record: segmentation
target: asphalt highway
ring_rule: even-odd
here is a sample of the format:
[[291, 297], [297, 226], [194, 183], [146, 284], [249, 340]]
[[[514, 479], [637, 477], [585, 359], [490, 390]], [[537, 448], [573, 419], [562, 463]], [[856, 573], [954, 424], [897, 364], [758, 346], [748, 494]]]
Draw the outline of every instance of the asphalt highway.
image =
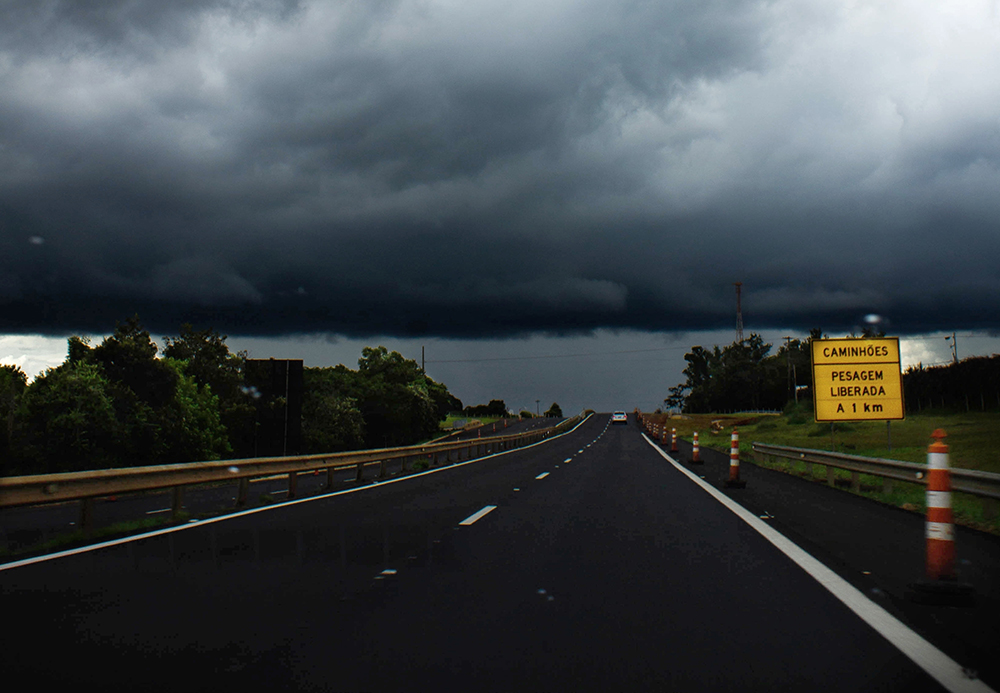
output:
[[[57, 557], [0, 565], [0, 603], [6, 629], [0, 660], [7, 679], [44, 687], [89, 684], [104, 690], [287, 690], [348, 691], [445, 690], [936, 691], [947, 690], [912, 659], [761, 533], [651, 446], [634, 425], [608, 427], [609, 415], [595, 415], [569, 434], [526, 448], [420, 475], [192, 524], [177, 530]], [[964, 680], [945, 662], [950, 690], [988, 690], [980, 681]]]

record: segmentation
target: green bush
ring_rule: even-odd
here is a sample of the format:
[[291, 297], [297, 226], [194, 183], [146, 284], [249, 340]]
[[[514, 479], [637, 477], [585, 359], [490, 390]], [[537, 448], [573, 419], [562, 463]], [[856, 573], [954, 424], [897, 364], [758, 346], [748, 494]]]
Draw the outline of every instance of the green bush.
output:
[[[819, 423], [806, 434], [810, 437], [819, 437], [825, 435], [829, 435], [831, 430], [830, 426], [824, 423]], [[849, 424], [843, 423], [837, 423], [833, 425], [835, 432], [850, 432], [855, 430], [854, 427]]]

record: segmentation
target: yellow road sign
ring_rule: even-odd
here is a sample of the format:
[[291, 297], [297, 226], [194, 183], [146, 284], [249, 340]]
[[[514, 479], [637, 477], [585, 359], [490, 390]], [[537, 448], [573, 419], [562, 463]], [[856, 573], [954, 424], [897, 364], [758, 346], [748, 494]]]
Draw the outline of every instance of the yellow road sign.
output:
[[812, 347], [814, 408], [816, 421], [896, 420], [905, 418], [898, 338], [876, 338], [872, 339], [841, 339], [813, 340]]

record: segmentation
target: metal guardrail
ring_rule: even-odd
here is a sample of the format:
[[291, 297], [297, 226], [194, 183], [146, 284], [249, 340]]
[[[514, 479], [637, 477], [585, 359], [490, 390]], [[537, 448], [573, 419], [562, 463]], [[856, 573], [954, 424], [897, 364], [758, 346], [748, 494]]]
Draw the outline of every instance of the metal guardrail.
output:
[[[866, 474], [892, 480], [896, 480], [926, 485], [927, 466], [921, 464], [878, 458], [870, 458], [833, 452], [772, 445], [755, 442], [750, 445], [755, 454], [824, 465], [828, 471], [828, 481], [832, 483], [832, 468], [850, 470], [854, 475], [851, 482], [857, 487], [859, 483], [856, 474]], [[1000, 500], [1000, 474], [951, 467], [950, 472], [952, 490]]]
[[236, 504], [239, 508], [246, 504], [250, 478], [288, 474], [288, 499], [295, 498], [297, 474], [319, 470], [327, 470], [327, 488], [332, 487], [334, 471], [355, 468], [360, 482], [365, 466], [379, 464], [379, 479], [388, 476], [388, 462], [399, 460], [399, 472], [406, 472], [408, 461], [412, 466], [424, 460], [431, 467], [455, 462], [468, 459], [532, 444], [567, 429], [579, 416], [554, 426], [520, 433], [414, 446], [313, 455], [208, 461], [189, 463], [9, 477], [0, 477], [0, 508], [81, 500], [81, 527], [90, 527], [92, 500], [98, 498], [145, 491], [173, 489], [172, 515], [176, 518], [183, 504], [183, 488], [202, 484], [236, 481], [239, 485]]

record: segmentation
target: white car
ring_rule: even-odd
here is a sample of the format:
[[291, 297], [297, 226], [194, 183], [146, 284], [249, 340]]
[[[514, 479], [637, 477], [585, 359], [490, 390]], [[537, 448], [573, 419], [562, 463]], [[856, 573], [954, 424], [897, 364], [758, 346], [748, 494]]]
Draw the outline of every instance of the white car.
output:
[[627, 424], [627, 413], [620, 411], [613, 413], [612, 418], [612, 424]]

